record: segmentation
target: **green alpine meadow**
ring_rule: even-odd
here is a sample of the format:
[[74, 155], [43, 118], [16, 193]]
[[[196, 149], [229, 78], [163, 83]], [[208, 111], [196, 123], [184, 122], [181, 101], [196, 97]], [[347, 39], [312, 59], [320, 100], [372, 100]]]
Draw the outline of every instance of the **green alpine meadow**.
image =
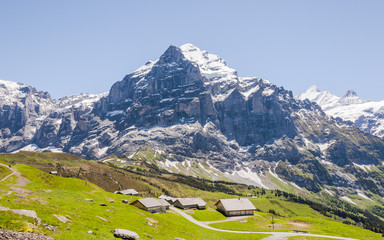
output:
[[[1, 182], [1, 193], [0, 206], [6, 206], [10, 210], [2, 210], [0, 216], [0, 228], [46, 235], [58, 239], [115, 239], [113, 231], [117, 228], [134, 231], [143, 239], [172, 239], [176, 237], [186, 239], [263, 239], [275, 232], [303, 231], [314, 234], [362, 239], [380, 239], [380, 234], [364, 229], [364, 217], [371, 213], [365, 207], [360, 209], [340, 202], [335, 202], [330, 196], [300, 195], [274, 190], [269, 190], [223, 181], [218, 182], [159, 171], [144, 165], [138, 168], [117, 166], [113, 163], [84, 160], [73, 155], [58, 153], [42, 153], [20, 152], [16, 154], [0, 154], [2, 180], [11, 174], [11, 176]], [[147, 197], [157, 197], [163, 194], [168, 194], [177, 198], [188, 197], [200, 197], [207, 202], [206, 210], [189, 209], [183, 211], [198, 221], [216, 229], [250, 232], [263, 232], [263, 234], [222, 232], [203, 228], [191, 222], [172, 210], [159, 214], [153, 214], [130, 205], [135, 200]], [[249, 198], [257, 209], [254, 215], [232, 220], [216, 210], [215, 204], [218, 199], [233, 198]], [[140, 196], [130, 196], [112, 193], [118, 189], [121, 183], [124, 188], [135, 187], [140, 192]], [[18, 214], [11, 211], [15, 209], [35, 210], [37, 218]], [[293, 236], [288, 239], [318, 239], [318, 237]], [[382, 227], [383, 221], [378, 216], [376, 224]], [[18, 186], [19, 178], [28, 179]], [[57, 176], [49, 173], [53, 171], [58, 171]], [[361, 217], [362, 222], [356, 222], [357, 217]], [[12, 170], [20, 174], [12, 175]], [[47, 225], [55, 227], [47, 230]], [[123, 203], [124, 198], [129, 203]]]

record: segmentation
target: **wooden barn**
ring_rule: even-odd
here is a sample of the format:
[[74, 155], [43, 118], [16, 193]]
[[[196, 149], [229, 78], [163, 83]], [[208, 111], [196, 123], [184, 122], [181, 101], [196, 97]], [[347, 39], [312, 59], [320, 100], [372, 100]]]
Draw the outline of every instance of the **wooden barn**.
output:
[[235, 199], [221, 199], [215, 204], [217, 208], [217, 210], [221, 212], [226, 216], [238, 216], [249, 215], [253, 215], [256, 209], [249, 199], [247, 198], [237, 198]]
[[174, 206], [183, 209], [188, 209], [192, 208], [199, 209], [205, 209], [206, 207], [206, 203], [203, 199], [199, 198], [179, 198], [174, 202]]
[[149, 212], [154, 213], [165, 213], [167, 208], [164, 203], [160, 202], [158, 199], [150, 198], [146, 198], [142, 199], [138, 199], [130, 204], [131, 205], [136, 206], [136, 207]]

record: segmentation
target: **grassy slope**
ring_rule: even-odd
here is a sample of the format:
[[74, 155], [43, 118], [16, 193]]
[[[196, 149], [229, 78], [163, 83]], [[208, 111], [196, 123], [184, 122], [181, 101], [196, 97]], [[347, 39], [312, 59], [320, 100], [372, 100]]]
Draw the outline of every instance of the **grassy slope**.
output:
[[195, 219], [199, 221], [212, 221], [225, 220], [226, 218], [224, 215], [217, 211], [213, 209], [210, 208], [206, 210], [187, 210], [186, 212], [192, 216]]
[[[208, 202], [208, 210], [194, 211], [191, 215], [196, 219], [202, 221], [210, 221], [226, 219], [222, 215], [213, 210], [215, 204], [219, 198], [230, 198], [236, 196], [216, 191], [212, 192], [209, 183], [204, 191], [193, 186], [197, 183], [190, 184], [191, 179], [170, 174], [162, 173], [153, 173], [141, 170], [136, 173], [130, 170], [126, 171], [91, 161], [86, 161], [68, 154], [34, 153], [23, 152], [18, 154], [0, 154], [0, 161], [7, 163], [25, 163], [47, 172], [59, 169], [59, 173], [63, 175], [75, 175], [80, 172], [78, 177], [89, 181], [82, 181], [77, 179], [52, 176], [25, 165], [19, 165], [20, 170], [32, 181], [26, 188], [34, 190], [34, 194], [27, 196], [28, 200], [15, 197], [16, 194], [0, 199], [0, 205], [16, 208], [38, 209], [38, 215], [47, 223], [58, 226], [59, 231], [53, 235], [59, 239], [84, 238], [110, 238], [112, 228], [126, 228], [137, 232], [142, 235], [144, 239], [168, 239], [172, 237], [207, 239], [239, 239], [237, 235], [226, 234], [209, 231], [193, 225], [177, 215], [170, 213], [159, 215], [154, 215], [121, 203], [123, 196], [111, 194], [88, 182], [92, 182], [111, 192], [119, 188], [108, 175], [122, 184], [124, 188], [132, 187], [138, 189], [143, 196], [158, 196], [165, 193], [176, 197], [199, 196]], [[279, 231], [290, 231], [294, 229], [303, 229], [315, 233], [355, 237], [363, 239], [380, 239], [380, 235], [357, 227], [346, 225], [318, 213], [307, 205], [281, 200], [282, 198], [266, 193], [257, 199], [251, 199], [257, 208], [262, 211], [245, 222], [230, 222], [213, 224], [214, 227], [237, 230], [268, 231], [271, 223], [271, 214], [267, 213], [271, 208], [280, 216], [275, 216], [275, 223]], [[0, 217], [0, 227], [28, 230], [22, 217], [16, 216]], [[230, 188], [236, 194], [254, 194], [261, 189], [250, 189], [243, 185], [224, 185], [224, 189]], [[71, 219], [70, 230], [66, 230], [68, 224], [60, 223], [52, 214], [64, 215]], [[147, 217], [159, 223], [149, 227]], [[3, 193], [9, 191], [2, 182], [0, 189]], [[90, 197], [96, 201], [92, 203], [82, 200]], [[100, 202], [108, 203], [108, 207], [99, 207]], [[42, 231], [52, 235], [52, 233], [39, 227], [38, 231]], [[96, 235], [87, 235], [88, 230], [94, 231]], [[110, 222], [105, 222], [95, 216], [103, 217]], [[109, 203], [108, 199], [113, 199], [115, 203]], [[16, 181], [11, 177], [7, 182]], [[200, 180], [197, 184], [206, 184]], [[131, 202], [136, 198], [130, 197]], [[259, 238], [252, 235], [252, 238]]]
[[[141, 239], [173, 239], [177, 237], [188, 239], [239, 239], [239, 234], [222, 233], [204, 229], [193, 224], [178, 215], [173, 213], [159, 214], [151, 214], [121, 202], [126, 196], [118, 195], [107, 192], [96, 186], [83, 180], [53, 176], [26, 165], [19, 164], [14, 166], [31, 181], [26, 187], [34, 192], [24, 199], [13, 194], [0, 198], [0, 205], [16, 209], [26, 209], [35, 210], [44, 223], [57, 227], [57, 232], [53, 233], [40, 226], [32, 225], [33, 219], [16, 215], [9, 212], [0, 215], [0, 226], [11, 229], [28, 231], [41, 232], [52, 236], [58, 239], [113, 239], [113, 228], [123, 228], [135, 231], [140, 235]], [[63, 223], [54, 218], [53, 214], [64, 215], [73, 222]], [[240, 239], [261, 239], [266, 235], [243, 235]], [[86, 198], [94, 199], [94, 202], [85, 201]], [[101, 207], [99, 203], [106, 203], [107, 207]], [[95, 234], [87, 234], [88, 230], [92, 230]], [[129, 197], [132, 202], [138, 197]], [[107, 222], [97, 217], [103, 217]], [[115, 202], [110, 203], [111, 199]], [[152, 226], [147, 223], [151, 222]]]

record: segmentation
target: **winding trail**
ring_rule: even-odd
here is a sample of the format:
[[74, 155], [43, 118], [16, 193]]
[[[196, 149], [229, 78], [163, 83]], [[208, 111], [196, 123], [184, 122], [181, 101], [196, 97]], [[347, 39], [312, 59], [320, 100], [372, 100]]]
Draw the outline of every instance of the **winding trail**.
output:
[[195, 220], [193, 217], [174, 207], [170, 207], [173, 211], [179, 214], [191, 222], [201, 227], [211, 230], [215, 231], [232, 233], [253, 234], [265, 234], [272, 235], [265, 238], [263, 239], [268, 240], [281, 240], [294, 236], [300, 236], [317, 237], [328, 238], [332, 239], [353, 240], [357, 240], [357, 239], [341, 237], [324, 235], [310, 234], [304, 233], [282, 232], [260, 232], [238, 231], [229, 230], [214, 228], [202, 222]]
[[2, 182], [6, 180], [10, 177], [14, 175], [17, 177], [17, 182], [11, 186], [10, 190], [5, 196], [9, 195], [13, 192], [22, 193], [28, 194], [33, 192], [27, 189], [19, 188], [24, 186], [30, 182], [29, 180], [22, 176], [22, 174], [15, 169], [10, 167], [9, 166], [2, 163], [0, 163], [0, 167], [1, 166], [5, 167], [12, 171], [12, 173], [6, 176], [2, 179], [1, 178], [0, 182]]
[[[13, 192], [21, 193], [26, 194], [32, 193], [33, 192], [27, 189], [19, 188], [24, 186], [31, 181], [22, 176], [22, 174], [15, 169], [10, 167], [7, 165], [0, 163], [0, 166], [3, 166], [7, 168], [13, 172], [2, 179], [1, 178], [0, 182], [2, 182], [6, 180], [10, 177], [14, 175], [17, 177], [17, 182], [11, 186], [10, 191], [6, 194], [4, 196], [10, 195]], [[6, 207], [0, 206], [0, 211], [11, 211], [16, 214], [21, 215], [22, 215], [33, 218], [37, 220], [37, 224], [40, 225], [41, 223], [41, 219], [39, 218], [34, 210], [18, 209], [13, 209]]]
[[0, 181], [1, 182], [5, 181], [7, 179], [13, 175], [15, 175], [15, 171], [11, 168], [8, 168], [10, 167], [4, 164], [0, 163], [0, 167], [1, 166], [5, 167], [11, 170], [12, 172], [12, 173], [6, 176], [2, 179]]

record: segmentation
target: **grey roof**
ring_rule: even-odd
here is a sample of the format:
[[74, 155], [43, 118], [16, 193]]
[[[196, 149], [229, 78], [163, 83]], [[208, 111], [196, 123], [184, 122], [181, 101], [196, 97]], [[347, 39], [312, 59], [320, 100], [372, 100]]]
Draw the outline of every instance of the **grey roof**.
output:
[[236, 198], [234, 199], [220, 199], [216, 205], [220, 202], [221, 202], [224, 207], [226, 211], [231, 211], [250, 210], [256, 210], [255, 206], [252, 203], [248, 198]]
[[126, 195], [136, 195], [139, 193], [134, 189], [126, 189], [124, 190], [114, 192], [116, 193]]
[[162, 203], [160, 203], [157, 199], [151, 198], [145, 198], [144, 199], [140, 199], [136, 200], [138, 201], [143, 205], [148, 208], [155, 207], [159, 207], [163, 206]]
[[199, 198], [178, 198], [177, 201], [179, 201], [181, 205], [185, 206], [194, 205], [198, 205], [200, 207], [206, 206], [206, 202], [203, 199]]
[[166, 207], [171, 205], [164, 199], [157, 199], [157, 200], [162, 206], [166, 206]]
[[163, 199], [167, 201], [170, 201], [174, 202], [178, 199], [176, 198], [165, 195], [161, 195], [159, 198], [159, 199]]

